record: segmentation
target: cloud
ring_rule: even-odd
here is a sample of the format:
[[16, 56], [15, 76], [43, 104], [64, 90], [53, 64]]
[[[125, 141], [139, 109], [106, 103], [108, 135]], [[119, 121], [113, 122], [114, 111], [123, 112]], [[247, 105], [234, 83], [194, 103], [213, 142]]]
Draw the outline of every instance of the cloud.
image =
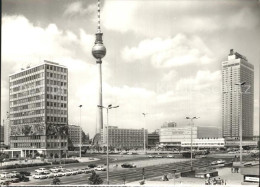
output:
[[67, 16], [72, 17], [70, 16], [85, 15], [90, 15], [96, 11], [97, 7], [95, 4], [91, 4], [86, 7], [84, 7], [84, 5], [82, 1], [77, 1], [67, 5], [64, 12], [64, 15]]
[[227, 3], [225, 1], [219, 2], [203, 1], [205, 2], [191, 1], [155, 1], [152, 3], [145, 1], [116, 1], [106, 1], [104, 7], [102, 21], [107, 29], [120, 32], [132, 32], [151, 37], [168, 35], [170, 36], [176, 33], [193, 33], [223, 31], [228, 28], [233, 29], [252, 29], [259, 25], [259, 13], [255, 11], [252, 11], [252, 3], [242, 3], [238, 1], [235, 1]]
[[131, 48], [127, 46], [121, 52], [123, 59], [129, 62], [134, 62], [137, 60], [142, 60], [148, 58], [151, 62], [154, 67], [159, 68], [166, 68], [191, 64], [197, 63], [198, 64], [205, 64], [213, 62], [213, 54], [204, 42], [197, 36], [189, 37], [183, 34], [179, 34], [172, 38], [163, 39], [161, 38], [147, 39], [140, 42], [137, 47], [133, 47]]

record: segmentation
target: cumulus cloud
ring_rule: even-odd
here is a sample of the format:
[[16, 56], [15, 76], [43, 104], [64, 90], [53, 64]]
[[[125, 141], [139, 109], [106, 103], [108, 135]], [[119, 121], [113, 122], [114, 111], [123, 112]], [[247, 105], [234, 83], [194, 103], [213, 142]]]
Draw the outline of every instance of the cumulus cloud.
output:
[[86, 7], [84, 5], [82, 1], [77, 1], [67, 5], [65, 9], [64, 14], [66, 16], [70, 16], [85, 15], [89, 15], [96, 11], [97, 7], [95, 4], [91, 4]]
[[197, 36], [189, 37], [183, 34], [179, 34], [174, 37], [165, 39], [157, 38], [144, 40], [139, 43], [137, 47], [133, 47], [131, 48], [127, 46], [121, 52], [122, 56], [126, 61], [131, 62], [135, 62], [135, 60], [139, 60], [147, 58], [151, 61], [152, 65], [157, 68], [166, 68], [196, 63], [205, 64], [213, 62], [213, 57], [212, 53], [205, 43]]
[[[244, 3], [239, 2], [232, 2], [226, 3], [225, 1], [221, 2], [217, 1], [213, 2], [209, 1], [205, 2], [191, 1], [166, 1], [162, 2], [158, 1], [151, 3], [148, 1], [116, 1], [106, 1], [103, 12], [104, 12], [103, 21], [104, 25], [107, 29], [122, 32], [127, 32], [131, 31], [143, 35], [156, 36], [171, 35], [175, 33], [183, 32], [187, 33], [210, 32], [225, 30], [226, 28], [237, 29], [241, 28], [244, 29], [255, 28], [259, 23], [259, 14], [251, 11], [251, 7]], [[219, 14], [220, 10], [222, 14]]]

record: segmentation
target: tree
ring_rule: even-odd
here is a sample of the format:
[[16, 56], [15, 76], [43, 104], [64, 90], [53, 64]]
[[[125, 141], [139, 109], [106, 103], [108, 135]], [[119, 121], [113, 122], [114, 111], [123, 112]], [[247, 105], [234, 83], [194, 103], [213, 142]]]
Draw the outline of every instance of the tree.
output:
[[103, 182], [102, 178], [98, 175], [97, 175], [95, 171], [92, 171], [92, 173], [90, 177], [88, 179], [89, 184], [96, 185], [104, 183]]

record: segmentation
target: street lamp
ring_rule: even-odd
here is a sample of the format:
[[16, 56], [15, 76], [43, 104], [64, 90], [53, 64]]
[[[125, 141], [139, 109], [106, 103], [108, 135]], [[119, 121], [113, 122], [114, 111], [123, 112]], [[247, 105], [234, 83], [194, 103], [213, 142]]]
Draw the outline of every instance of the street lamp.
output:
[[145, 132], [146, 122], [146, 118], [145, 118], [148, 113], [142, 113], [143, 117], [144, 116], [145, 123], [144, 127], [145, 125], [144, 130], [144, 154], [146, 154], [146, 141]]
[[82, 141], [82, 135], [81, 122], [81, 109], [83, 105], [79, 105], [80, 111], [80, 124], [79, 122], [80, 131], [79, 140], [80, 138], [79, 145], [79, 153], [81, 159], [81, 155]]
[[[109, 139], [108, 136], [108, 113], [109, 109], [117, 108], [120, 106], [116, 105], [118, 106], [112, 106], [112, 104], [111, 104], [106, 107], [99, 105], [97, 105], [98, 107], [102, 109], [105, 108], [107, 111], [107, 141], [106, 139], [107, 143], [107, 184], [109, 184], [109, 160], [108, 157], [109, 159], [109, 154], [108, 147], [109, 149], [108, 144]], [[104, 134], [104, 128], [103, 130], [103, 136]]]
[[240, 99], [241, 97], [240, 102], [241, 100], [240, 105], [240, 115], [238, 116], [239, 122], [239, 128], [240, 144], [240, 165], [242, 165], [242, 94], [243, 94], [242, 90], [242, 86], [246, 84], [246, 82], [241, 82], [243, 83], [237, 83], [234, 85], [240, 86]]
[[191, 151], [191, 172], [193, 170], [192, 155], [193, 140], [193, 135], [192, 137], [193, 131], [192, 133], [192, 128], [194, 125], [193, 119], [198, 119], [201, 117], [187, 117], [185, 118], [190, 120], [191, 134], [191, 149], [190, 147]]

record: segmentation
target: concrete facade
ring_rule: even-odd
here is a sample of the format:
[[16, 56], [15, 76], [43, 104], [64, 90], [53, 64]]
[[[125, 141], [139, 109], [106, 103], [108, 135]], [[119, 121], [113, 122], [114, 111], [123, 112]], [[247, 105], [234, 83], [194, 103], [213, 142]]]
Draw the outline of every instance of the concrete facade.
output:
[[33, 150], [34, 153], [43, 154], [50, 157], [56, 155], [60, 156], [67, 151], [68, 123], [68, 71], [66, 67], [50, 61], [44, 61], [44, 63], [34, 67], [29, 67], [9, 76], [10, 91], [9, 92], [9, 106], [10, 132], [11, 130], [10, 139], [10, 146], [13, 150], [17, 149], [25, 152], [21, 154], [26, 156], [28, 151]]
[[[231, 49], [227, 61], [222, 62], [222, 134], [224, 138], [235, 139], [239, 139], [239, 128], [241, 122], [242, 124], [242, 137], [248, 137], [253, 136], [253, 132], [254, 98], [254, 66], [247, 61], [246, 57], [245, 57]], [[242, 86], [242, 91], [240, 86], [234, 84], [246, 82], [244, 86]]]

